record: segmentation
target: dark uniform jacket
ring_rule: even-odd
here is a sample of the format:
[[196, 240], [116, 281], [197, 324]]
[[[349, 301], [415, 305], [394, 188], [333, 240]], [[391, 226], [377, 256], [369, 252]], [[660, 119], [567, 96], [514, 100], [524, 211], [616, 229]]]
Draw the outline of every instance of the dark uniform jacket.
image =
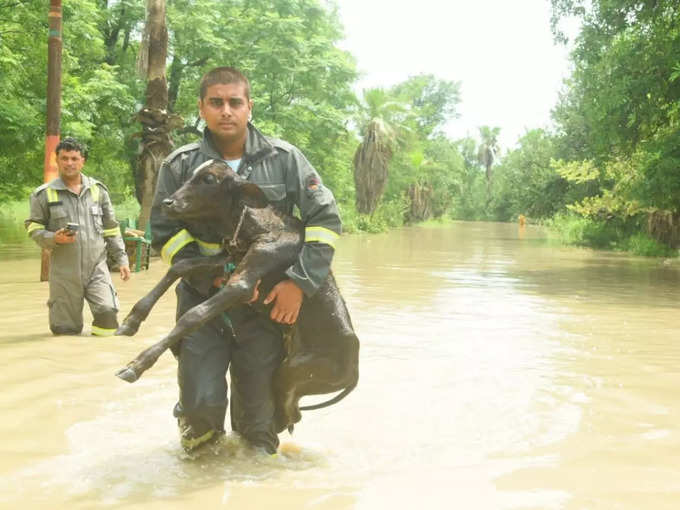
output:
[[[287, 270], [287, 275], [309, 296], [315, 293], [328, 274], [334, 251], [335, 242], [341, 232], [341, 223], [333, 194], [323, 184], [318, 174], [298, 148], [284, 141], [265, 136], [249, 123], [245, 150], [237, 172], [244, 178], [258, 185], [273, 205], [292, 215], [296, 206], [305, 225], [305, 243], [296, 263]], [[168, 156], [161, 167], [151, 213], [152, 244], [168, 263], [188, 257], [214, 254], [219, 251], [221, 241], [207, 228], [203, 233], [176, 220], [168, 218], [161, 211], [162, 201], [173, 194], [183, 183], [187, 181], [198, 166], [211, 159], [222, 160], [221, 156], [213, 146], [209, 131], [206, 127], [202, 142], [185, 145]], [[212, 280], [189, 279], [190, 284], [205, 296]]]

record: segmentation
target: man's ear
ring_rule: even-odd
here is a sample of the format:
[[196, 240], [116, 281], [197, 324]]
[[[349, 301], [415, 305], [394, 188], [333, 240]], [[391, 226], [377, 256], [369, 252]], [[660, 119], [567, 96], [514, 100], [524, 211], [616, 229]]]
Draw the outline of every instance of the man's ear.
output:
[[246, 181], [238, 184], [238, 193], [243, 202], [250, 207], [257, 208], [262, 208], [267, 206], [269, 202], [265, 194], [260, 187], [253, 183]]

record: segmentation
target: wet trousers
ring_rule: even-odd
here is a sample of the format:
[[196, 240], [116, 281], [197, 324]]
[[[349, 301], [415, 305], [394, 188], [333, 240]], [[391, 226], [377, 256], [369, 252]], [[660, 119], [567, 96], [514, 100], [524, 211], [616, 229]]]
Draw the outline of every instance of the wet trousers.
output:
[[[174, 351], [178, 361], [179, 403], [175, 406], [174, 415], [191, 425], [196, 436], [200, 436], [211, 430], [223, 433], [227, 406], [229, 402], [226, 374], [229, 369], [231, 384], [231, 402], [230, 408], [231, 428], [254, 446], [263, 448], [270, 453], [275, 453], [279, 443], [274, 424], [274, 401], [272, 387], [273, 374], [281, 362], [283, 354], [281, 334], [277, 326], [266, 318], [256, 314], [247, 304], [229, 310], [229, 319], [219, 316], [184, 338]], [[204, 297], [182, 280], [176, 287], [177, 300], [177, 320], [188, 310], [204, 301]]]
[[109, 336], [114, 334], [118, 326], [117, 315], [119, 308], [118, 297], [112, 282], [110, 273], [105, 261], [100, 262], [86, 281], [82, 281], [82, 276], [74, 272], [70, 265], [65, 268], [58, 266], [59, 262], [52, 260], [49, 281], [49, 323], [51, 331], [56, 335], [63, 334], [77, 335], [83, 330], [83, 304], [87, 301], [93, 316], [92, 334], [99, 336]]

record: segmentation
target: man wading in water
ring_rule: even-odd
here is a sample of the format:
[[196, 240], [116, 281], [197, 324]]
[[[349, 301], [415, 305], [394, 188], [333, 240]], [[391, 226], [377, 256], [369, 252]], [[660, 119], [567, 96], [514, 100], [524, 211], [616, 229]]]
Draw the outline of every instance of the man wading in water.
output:
[[[164, 199], [168, 198], [190, 178], [197, 167], [211, 159], [222, 160], [244, 178], [260, 186], [272, 204], [291, 215], [297, 205], [306, 226], [305, 244], [297, 262], [285, 272], [289, 278], [276, 285], [264, 301], [272, 304], [271, 320], [289, 325], [296, 321], [303, 297], [313, 295], [328, 276], [334, 251], [334, 243], [341, 231], [341, 224], [333, 195], [323, 184], [318, 174], [298, 149], [284, 141], [264, 136], [250, 122], [253, 104], [248, 79], [235, 68], [219, 67], [203, 76], [200, 86], [199, 112], [206, 124], [202, 141], [181, 147], [166, 158], [161, 168], [151, 214], [153, 245], [167, 262], [174, 263], [181, 259], [220, 252], [220, 240], [189, 231], [186, 226], [163, 215], [161, 207]], [[228, 320], [217, 318], [187, 336], [173, 351], [178, 360], [179, 401], [173, 412], [178, 419], [182, 445], [189, 452], [223, 434], [228, 399], [227, 394], [226, 372], [229, 368], [232, 380], [230, 414], [232, 428], [252, 445], [269, 453], [276, 453], [279, 442], [275, 429], [272, 377], [283, 356], [281, 333], [275, 324], [258, 314], [246, 304], [228, 310]], [[225, 276], [221, 274], [186, 277], [177, 286], [177, 318], [216, 292]]]

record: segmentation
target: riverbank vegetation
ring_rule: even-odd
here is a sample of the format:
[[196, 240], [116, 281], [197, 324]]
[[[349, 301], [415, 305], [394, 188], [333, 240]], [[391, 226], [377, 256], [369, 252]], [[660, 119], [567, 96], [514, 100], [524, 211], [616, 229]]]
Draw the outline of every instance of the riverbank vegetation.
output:
[[[551, 0], [555, 43], [565, 42], [560, 27], [564, 20], [578, 18], [581, 28], [572, 45], [572, 72], [553, 111], [554, 128], [529, 129], [512, 148], [499, 147], [499, 126], [479, 126], [479, 136], [453, 140], [446, 135], [446, 125], [455, 121], [461, 100], [460, 83], [420, 74], [393, 86], [355, 92], [358, 75], [353, 56], [339, 47], [344, 32], [334, 3], [315, 0], [166, 0], [169, 49], [167, 61], [168, 111], [174, 120], [170, 135], [175, 147], [196, 140], [202, 127], [196, 111], [197, 84], [203, 72], [218, 65], [236, 65], [250, 77], [253, 86], [254, 124], [266, 133], [286, 139], [301, 148], [336, 195], [347, 231], [374, 232], [437, 218], [473, 220], [516, 221], [520, 215], [549, 226], [565, 242], [601, 248], [626, 250], [645, 255], [673, 255], [680, 245], [680, 7], [675, 1], [633, 2], [626, 0]], [[138, 158], [142, 128], [138, 114], [145, 101], [146, 82], [135, 69], [144, 30], [146, 5], [140, 0], [100, 1], [74, 0], [64, 3], [62, 115], [60, 132], [86, 140], [91, 150], [86, 171], [108, 184], [120, 217], [139, 214], [141, 177]], [[0, 114], [0, 200], [6, 213], [9, 202], [22, 200], [42, 181], [45, 115], [47, 6], [39, 0], [0, 1]]]

